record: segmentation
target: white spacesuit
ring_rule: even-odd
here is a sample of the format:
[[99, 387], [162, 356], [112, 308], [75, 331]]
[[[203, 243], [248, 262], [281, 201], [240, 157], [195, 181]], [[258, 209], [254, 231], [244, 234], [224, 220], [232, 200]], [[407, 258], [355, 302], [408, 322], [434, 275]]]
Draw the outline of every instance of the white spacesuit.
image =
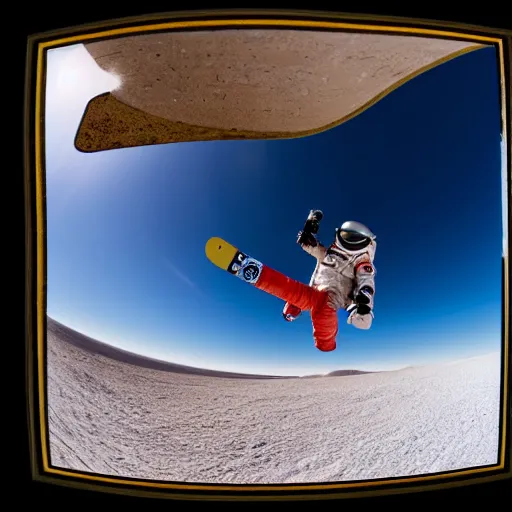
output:
[[[344, 309], [349, 313], [347, 323], [361, 329], [368, 329], [372, 326], [375, 288], [375, 268], [373, 264], [376, 250], [376, 237], [367, 227], [357, 221], [348, 221], [338, 228], [333, 243], [327, 248], [320, 243], [314, 234], [303, 232], [299, 233], [298, 243], [308, 253], [318, 260], [309, 285], [319, 291], [327, 292], [329, 306], [335, 310]], [[283, 311], [284, 318], [288, 321], [294, 321], [302, 311], [291, 303], [287, 303]]]
[[328, 247], [323, 246], [316, 238], [319, 222], [324, 215], [318, 210], [312, 210], [297, 240], [302, 248], [318, 260], [309, 285], [297, 281], [253, 259], [249, 259], [251, 272], [241, 273], [245, 280], [251, 282], [255, 287], [284, 301], [283, 318], [290, 322], [294, 320], [304, 311], [310, 311], [315, 345], [320, 351], [327, 352], [335, 350], [337, 345], [338, 322], [337, 311], [343, 308], [348, 314], [347, 322], [360, 329], [368, 329], [372, 326], [375, 288], [375, 269], [373, 265], [376, 248], [375, 235], [363, 224], [353, 221], [346, 222], [337, 230], [334, 242]]

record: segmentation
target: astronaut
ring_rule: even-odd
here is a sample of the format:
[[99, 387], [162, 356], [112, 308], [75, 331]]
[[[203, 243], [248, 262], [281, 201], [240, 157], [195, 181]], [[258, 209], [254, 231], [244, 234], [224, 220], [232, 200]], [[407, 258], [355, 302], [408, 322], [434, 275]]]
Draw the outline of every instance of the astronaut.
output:
[[[297, 242], [305, 252], [317, 259], [316, 266], [308, 286], [269, 268], [254, 285], [264, 291], [282, 299], [286, 302], [282, 313], [285, 320], [292, 323], [303, 311], [310, 310], [313, 328], [313, 336], [316, 348], [325, 352], [336, 349], [336, 337], [338, 333], [338, 322], [337, 311], [344, 310], [347, 314], [347, 323], [359, 329], [370, 329], [374, 317], [375, 273], [374, 261], [376, 249], [376, 236], [364, 225], [355, 221], [347, 221], [336, 229], [334, 240], [328, 248], [318, 241], [315, 230], [305, 229], [299, 232]], [[312, 210], [308, 219], [321, 219], [324, 215], [318, 210]]]

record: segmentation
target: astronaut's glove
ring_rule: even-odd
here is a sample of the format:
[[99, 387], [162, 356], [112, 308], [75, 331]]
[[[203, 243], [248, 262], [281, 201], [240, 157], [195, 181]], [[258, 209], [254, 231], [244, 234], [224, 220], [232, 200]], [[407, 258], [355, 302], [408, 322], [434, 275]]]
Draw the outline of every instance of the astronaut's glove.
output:
[[312, 234], [307, 232], [301, 231], [298, 234], [297, 238], [297, 242], [299, 245], [303, 245], [311, 247], [316, 247], [318, 243], [315, 236]]
[[349, 314], [347, 320], [347, 324], [352, 325], [358, 329], [367, 330], [371, 327], [374, 317], [373, 313], [368, 306], [359, 306], [356, 304], [352, 304], [346, 309]]
[[347, 323], [359, 329], [367, 330], [371, 327], [374, 316], [371, 308], [373, 291], [370, 287], [365, 286], [358, 291], [355, 297], [355, 302], [347, 308], [348, 315]]

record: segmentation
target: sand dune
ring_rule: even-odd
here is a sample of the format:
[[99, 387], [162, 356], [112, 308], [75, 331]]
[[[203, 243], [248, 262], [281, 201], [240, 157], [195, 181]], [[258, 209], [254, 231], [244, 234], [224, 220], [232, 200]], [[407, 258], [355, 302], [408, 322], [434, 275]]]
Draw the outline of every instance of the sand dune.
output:
[[399, 371], [326, 378], [251, 379], [223, 378], [151, 369], [133, 365], [92, 352], [70, 342], [63, 329], [50, 323], [48, 334], [48, 401], [51, 463], [59, 467], [127, 477], [209, 483], [289, 483], [384, 478], [450, 470], [497, 463], [499, 422], [500, 362], [498, 354], [458, 361], [451, 364], [407, 369]]

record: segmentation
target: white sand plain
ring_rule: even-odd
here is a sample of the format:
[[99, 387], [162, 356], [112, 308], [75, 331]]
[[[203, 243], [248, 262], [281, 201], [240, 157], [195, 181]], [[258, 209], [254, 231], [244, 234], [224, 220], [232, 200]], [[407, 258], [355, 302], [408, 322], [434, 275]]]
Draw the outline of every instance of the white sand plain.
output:
[[48, 406], [51, 463], [57, 467], [127, 477], [198, 483], [292, 483], [358, 480], [414, 475], [497, 463], [498, 453], [500, 386], [500, 356], [496, 354], [435, 366], [411, 368], [398, 371], [351, 376], [260, 380], [203, 376], [150, 369], [125, 363], [78, 347], [48, 325]]

